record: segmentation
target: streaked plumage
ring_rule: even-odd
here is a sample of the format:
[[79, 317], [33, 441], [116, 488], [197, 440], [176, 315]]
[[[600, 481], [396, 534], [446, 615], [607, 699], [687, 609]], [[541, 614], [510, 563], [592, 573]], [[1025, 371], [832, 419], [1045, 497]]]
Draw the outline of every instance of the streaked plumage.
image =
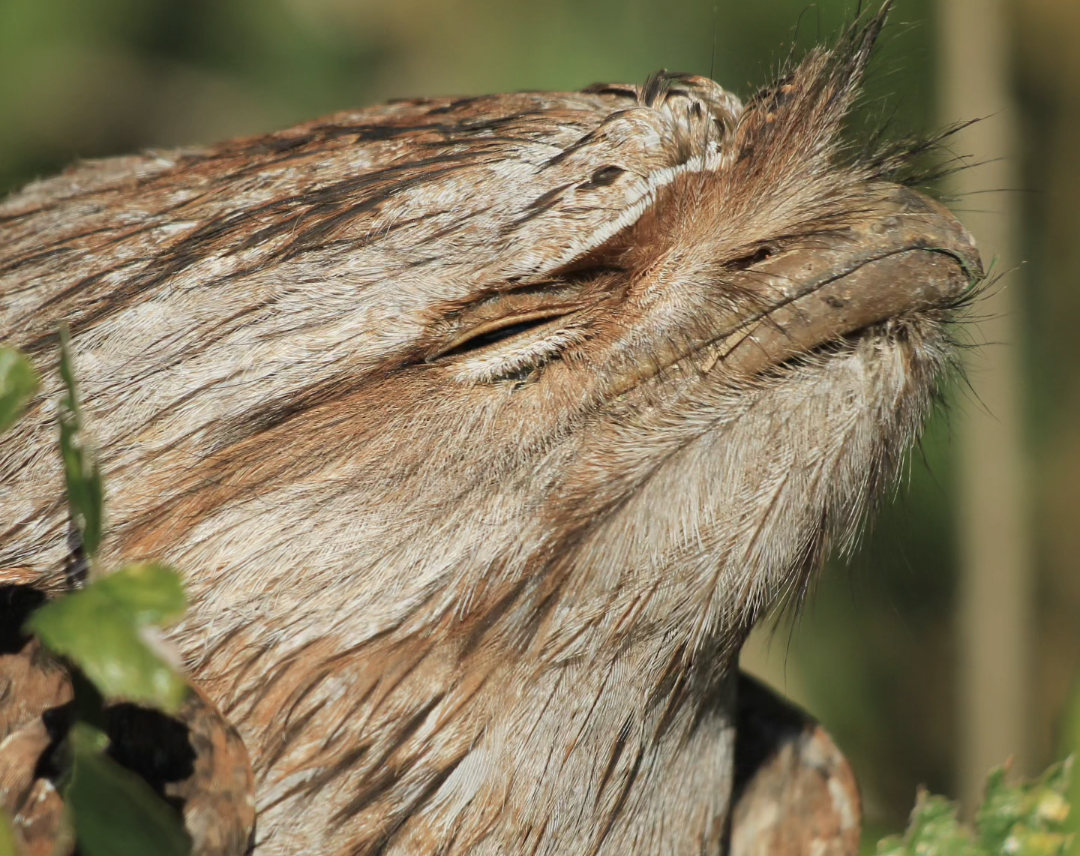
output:
[[0, 336], [28, 351], [50, 380], [18, 430], [0, 440], [0, 576], [54, 593], [72, 584], [66, 514], [54, 441], [56, 325], [69, 323], [90, 424], [108, 480], [109, 533], [103, 561], [157, 557], [185, 569], [194, 606], [173, 636], [200, 687], [241, 734], [255, 768], [259, 853], [682, 854], [722, 851], [732, 787], [737, 651], [756, 618], [803, 587], [830, 545], [848, 540], [927, 415], [953, 348], [943, 325], [979, 268], [971, 237], [938, 205], [892, 182], [893, 159], [847, 157], [838, 138], [882, 16], [829, 52], [819, 51], [746, 105], [705, 78], [659, 75], [643, 86], [404, 102], [330, 117], [265, 137], [80, 165], [0, 203]]

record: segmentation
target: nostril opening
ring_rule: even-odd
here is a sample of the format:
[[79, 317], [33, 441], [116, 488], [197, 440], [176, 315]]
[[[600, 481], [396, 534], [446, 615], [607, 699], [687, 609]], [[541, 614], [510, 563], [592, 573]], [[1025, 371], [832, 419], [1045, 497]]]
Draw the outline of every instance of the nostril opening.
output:
[[604, 187], [612, 185], [626, 170], [621, 167], [613, 165], [608, 165], [597, 169], [593, 172], [588, 181], [579, 185], [577, 189], [586, 190]]
[[752, 252], [744, 256], [729, 261], [726, 265], [729, 269], [738, 270], [744, 270], [769, 258], [774, 254], [775, 250], [769, 246], [760, 246]]

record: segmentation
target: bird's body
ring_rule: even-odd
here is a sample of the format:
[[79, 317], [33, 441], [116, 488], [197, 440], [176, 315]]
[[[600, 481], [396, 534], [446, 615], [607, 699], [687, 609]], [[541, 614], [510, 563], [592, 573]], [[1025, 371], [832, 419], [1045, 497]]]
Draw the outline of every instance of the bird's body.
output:
[[[107, 477], [109, 529], [101, 564], [153, 556], [183, 568], [193, 605], [172, 636], [196, 682], [241, 734], [256, 772], [259, 853], [681, 854], [722, 852], [733, 780], [737, 651], [757, 617], [804, 586], [831, 543], [848, 538], [925, 418], [952, 350], [943, 325], [978, 264], [970, 239], [940, 206], [888, 181], [882, 163], [840, 163], [837, 138], [873, 37], [864, 32], [834, 54], [819, 53], [746, 106], [704, 78], [658, 77], [645, 86], [393, 103], [214, 148], [86, 163], [0, 203], [0, 334], [53, 375], [58, 324], [69, 325], [91, 433]], [[26, 417], [0, 443], [0, 581], [57, 593], [75, 584], [59, 460], [53, 451], [57, 382], [50, 380]]]

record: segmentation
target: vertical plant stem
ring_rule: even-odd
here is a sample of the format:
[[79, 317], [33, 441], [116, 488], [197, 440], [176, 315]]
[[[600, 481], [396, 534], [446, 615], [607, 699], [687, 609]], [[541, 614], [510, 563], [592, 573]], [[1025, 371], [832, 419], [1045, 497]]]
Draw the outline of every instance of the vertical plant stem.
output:
[[950, 148], [957, 154], [968, 155], [973, 166], [954, 175], [949, 189], [961, 197], [956, 209], [981, 245], [985, 263], [995, 257], [994, 270], [1004, 277], [973, 310], [980, 320], [973, 336], [980, 347], [968, 353], [967, 370], [974, 394], [958, 419], [960, 584], [958, 594], [959, 738], [958, 794], [969, 814], [977, 803], [987, 771], [1011, 755], [1021, 769], [1029, 769], [1033, 578], [1029, 530], [1028, 482], [1020, 390], [1020, 276], [1016, 246], [1018, 211], [1014, 189], [1019, 186], [1016, 131], [1020, 118], [1010, 95], [1008, 8], [1003, 0], [941, 0], [939, 33], [940, 107], [942, 122], [980, 119], [955, 137]]

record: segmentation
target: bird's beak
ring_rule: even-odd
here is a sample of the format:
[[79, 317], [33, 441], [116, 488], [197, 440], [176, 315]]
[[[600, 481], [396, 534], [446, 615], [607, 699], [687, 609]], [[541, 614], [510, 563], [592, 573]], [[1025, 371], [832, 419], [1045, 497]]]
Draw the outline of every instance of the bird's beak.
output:
[[715, 345], [714, 357], [735, 375], [755, 374], [820, 345], [896, 317], [955, 306], [984, 275], [978, 251], [970, 234], [942, 204], [902, 186], [886, 185], [882, 196], [845, 227], [818, 235], [805, 244], [754, 266], [753, 276], [768, 292], [759, 314]]

